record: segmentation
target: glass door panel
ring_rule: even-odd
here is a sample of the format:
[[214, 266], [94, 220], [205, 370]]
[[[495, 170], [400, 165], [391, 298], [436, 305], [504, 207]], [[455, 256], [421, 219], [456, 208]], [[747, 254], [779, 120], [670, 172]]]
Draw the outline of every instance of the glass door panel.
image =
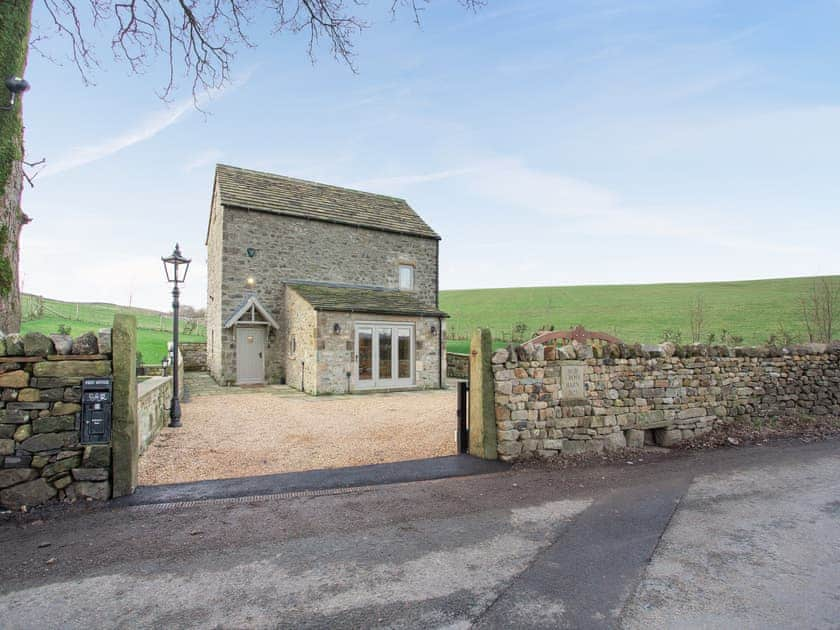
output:
[[378, 344], [378, 358], [379, 360], [377, 381], [387, 381], [393, 379], [392, 368], [392, 351], [393, 347], [392, 340], [392, 328], [377, 328]]
[[379, 325], [373, 324], [356, 326], [356, 365], [357, 385], [361, 387], [379, 387], [410, 386], [414, 381], [414, 333], [412, 326], [399, 326]]
[[358, 380], [364, 382], [372, 382], [374, 378], [373, 369], [373, 332], [371, 328], [359, 328], [357, 333], [358, 361]]
[[411, 330], [408, 328], [399, 328], [397, 331], [397, 352], [398, 372], [397, 377], [400, 379], [410, 379], [412, 375], [411, 372]]

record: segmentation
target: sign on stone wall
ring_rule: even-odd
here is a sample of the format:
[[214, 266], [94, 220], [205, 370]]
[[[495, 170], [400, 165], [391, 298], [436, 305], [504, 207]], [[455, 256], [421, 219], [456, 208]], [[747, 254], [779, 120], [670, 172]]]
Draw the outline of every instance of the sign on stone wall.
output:
[[571, 365], [565, 365], [561, 366], [561, 392], [564, 399], [585, 399], [584, 372], [584, 366], [581, 364], [573, 364]]

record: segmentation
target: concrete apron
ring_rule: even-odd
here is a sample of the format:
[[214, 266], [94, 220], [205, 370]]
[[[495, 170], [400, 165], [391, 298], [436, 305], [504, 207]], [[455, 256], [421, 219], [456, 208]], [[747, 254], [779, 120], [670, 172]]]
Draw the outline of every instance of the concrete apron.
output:
[[503, 472], [509, 470], [509, 465], [495, 460], [483, 460], [466, 454], [389, 463], [275, 474], [229, 479], [209, 480], [186, 483], [138, 487], [133, 495], [111, 501], [113, 507], [186, 502], [269, 495], [278, 494], [383, 485]]

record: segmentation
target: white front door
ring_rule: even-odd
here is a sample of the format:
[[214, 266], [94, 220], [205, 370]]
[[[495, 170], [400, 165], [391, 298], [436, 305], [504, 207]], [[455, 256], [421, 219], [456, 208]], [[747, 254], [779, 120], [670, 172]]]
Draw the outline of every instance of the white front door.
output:
[[265, 328], [261, 326], [237, 326], [237, 384], [261, 384], [265, 382], [264, 356]]
[[355, 341], [356, 355], [355, 369], [356, 385], [360, 388], [371, 387], [376, 388], [413, 386], [414, 382], [414, 327], [410, 324], [360, 324], [356, 326], [356, 337]]

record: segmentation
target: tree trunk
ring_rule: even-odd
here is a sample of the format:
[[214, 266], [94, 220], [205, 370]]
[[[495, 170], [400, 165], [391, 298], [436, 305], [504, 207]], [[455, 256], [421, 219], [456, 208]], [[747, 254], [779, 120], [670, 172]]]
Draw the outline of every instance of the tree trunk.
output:
[[[23, 186], [23, 143], [22, 98], [17, 98], [13, 111], [0, 111], [0, 331], [4, 333], [19, 332], [21, 316], [19, 277], [19, 241], [21, 228], [29, 220], [20, 208]], [[12, 76], [23, 76], [27, 58], [32, 6], [32, 0], [0, 0], [0, 81]], [[0, 106], [6, 106], [10, 95], [4, 86], [0, 86]]]

